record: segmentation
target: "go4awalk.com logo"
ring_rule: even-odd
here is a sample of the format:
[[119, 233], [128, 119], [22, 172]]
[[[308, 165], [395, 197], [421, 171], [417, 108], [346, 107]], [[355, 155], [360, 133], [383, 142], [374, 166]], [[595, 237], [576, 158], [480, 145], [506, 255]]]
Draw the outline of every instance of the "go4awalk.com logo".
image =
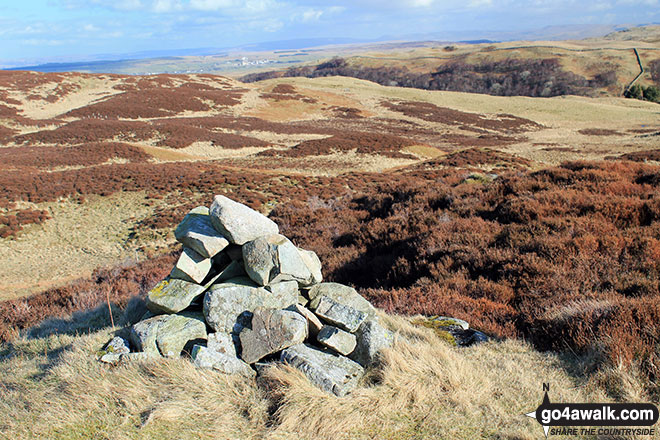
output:
[[657, 429], [651, 427], [657, 423], [659, 416], [658, 408], [654, 404], [644, 403], [552, 403], [548, 396], [549, 384], [543, 383], [544, 399], [536, 410], [525, 415], [535, 419], [542, 425], [546, 438], [550, 435], [562, 435], [566, 436], [579, 435], [614, 436], [654, 436]]

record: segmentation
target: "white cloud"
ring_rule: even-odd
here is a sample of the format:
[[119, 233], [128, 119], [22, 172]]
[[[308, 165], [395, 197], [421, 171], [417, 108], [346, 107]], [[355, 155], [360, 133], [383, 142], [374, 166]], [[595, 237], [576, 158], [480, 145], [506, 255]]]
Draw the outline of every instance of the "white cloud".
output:
[[183, 5], [177, 0], [155, 0], [152, 6], [153, 11], [159, 13], [163, 13], [181, 10]]
[[95, 32], [100, 30], [99, 28], [92, 24], [86, 24], [83, 26], [83, 30], [89, 32]]

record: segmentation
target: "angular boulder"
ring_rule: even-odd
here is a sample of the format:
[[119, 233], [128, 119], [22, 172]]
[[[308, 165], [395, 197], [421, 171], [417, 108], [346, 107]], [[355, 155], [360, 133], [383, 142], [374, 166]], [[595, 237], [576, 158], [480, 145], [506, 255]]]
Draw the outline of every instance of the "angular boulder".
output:
[[317, 336], [317, 341], [324, 346], [329, 348], [340, 354], [347, 356], [356, 348], [356, 336], [333, 326], [325, 325], [320, 331]]
[[214, 256], [224, 249], [229, 245], [229, 241], [214, 228], [209, 215], [209, 209], [201, 206], [190, 211], [184, 218], [175, 230], [175, 238], [186, 247], [191, 248], [205, 258], [210, 258]]
[[312, 383], [325, 391], [332, 393], [340, 397], [347, 395], [356, 387], [360, 379], [364, 374], [364, 369], [358, 364], [345, 357], [331, 353], [325, 350], [321, 350], [306, 344], [299, 344], [283, 350], [280, 357], [281, 361], [301, 371]]
[[277, 234], [279, 230], [278, 225], [262, 214], [246, 206], [221, 195], [216, 195], [210, 209], [209, 214], [214, 228], [222, 235], [228, 239], [231, 243], [240, 245], [264, 235]]
[[296, 303], [298, 296], [287, 291], [271, 292], [257, 285], [250, 279], [246, 277], [238, 277], [223, 283], [212, 285], [204, 297], [203, 306], [204, 315], [209, 326], [215, 330], [229, 333], [234, 332], [238, 333], [251, 317], [251, 313], [258, 307], [268, 307], [281, 309]]
[[380, 354], [383, 349], [391, 346], [393, 342], [393, 334], [382, 326], [376, 320], [370, 319], [362, 323], [355, 334], [357, 343], [355, 349], [349, 356], [350, 358], [366, 368], [372, 367], [378, 363]]
[[288, 297], [299, 296], [299, 292], [298, 283], [295, 281], [285, 281], [281, 282], [275, 283], [265, 286], [265, 289], [274, 294], [280, 296], [284, 295]]
[[246, 271], [250, 278], [260, 285], [264, 286], [274, 283], [293, 280], [304, 286], [310, 284], [312, 280], [312, 274], [303, 259], [297, 248], [285, 236], [278, 234], [272, 234], [257, 238], [243, 245], [243, 259]]
[[340, 328], [351, 333], [355, 332], [367, 317], [366, 314], [351, 307], [340, 303], [326, 296], [322, 296], [317, 303], [314, 309], [315, 314], [323, 320]]
[[377, 318], [376, 310], [369, 302], [357, 292], [354, 288], [337, 283], [326, 282], [315, 285], [310, 288], [308, 292], [308, 296], [310, 300], [308, 307], [312, 309], [316, 308], [318, 303], [323, 296], [329, 297], [339, 303], [353, 308], [364, 313], [370, 318]]
[[316, 253], [312, 251], [299, 248], [297, 248], [303, 261], [309, 270], [311, 274], [311, 279], [308, 285], [318, 284], [322, 282], [322, 265], [320, 260]]
[[200, 345], [194, 345], [191, 356], [195, 365], [200, 368], [211, 369], [227, 374], [234, 375], [238, 375], [250, 378], [255, 377], [256, 373], [249, 365], [234, 356], [222, 353]]
[[229, 356], [237, 357], [236, 349], [236, 345], [233, 337], [231, 334], [224, 332], [216, 332], [208, 334], [207, 343], [207, 347], [210, 349]]
[[201, 255], [191, 248], [184, 247], [182, 252], [175, 266], [170, 274], [170, 278], [180, 279], [198, 284], [201, 284], [209, 273], [211, 269], [212, 263], [211, 259]]
[[130, 341], [139, 351], [143, 352], [148, 356], [163, 356], [174, 357], [179, 356], [188, 342], [200, 339], [207, 339], [206, 326], [201, 314], [183, 314], [181, 315], [159, 315], [137, 323], [132, 326], [129, 336]]
[[307, 322], [304, 317], [293, 311], [259, 307], [254, 310], [251, 323], [251, 328], [245, 328], [240, 332], [241, 353], [240, 358], [249, 364], [255, 363], [270, 354], [275, 353], [285, 348], [302, 343], [307, 336]]
[[323, 326], [322, 322], [319, 319], [314, 313], [302, 305], [300, 304], [294, 304], [287, 309], [298, 313], [306, 319], [308, 326], [308, 336], [311, 338], [316, 338], [316, 337]]
[[187, 308], [194, 300], [202, 295], [212, 283], [216, 281], [217, 276], [209, 280], [205, 285], [201, 285], [183, 280], [169, 277], [158, 283], [155, 287], [151, 289], [147, 296], [147, 307], [150, 312], [155, 313], [177, 313]]

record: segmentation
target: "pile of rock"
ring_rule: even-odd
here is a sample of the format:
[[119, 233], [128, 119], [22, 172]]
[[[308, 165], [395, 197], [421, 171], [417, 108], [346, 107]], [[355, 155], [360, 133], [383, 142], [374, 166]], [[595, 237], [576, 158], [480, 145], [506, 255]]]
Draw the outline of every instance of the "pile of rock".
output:
[[200, 207], [193, 209], [176, 228], [175, 237], [183, 246], [183, 252], [169, 276], [150, 291], [147, 298], [147, 314], [129, 329], [127, 340], [117, 336], [105, 347], [101, 360], [113, 363], [131, 357], [176, 357], [188, 352], [198, 367], [214, 369], [226, 373], [253, 377], [273, 362], [282, 362], [300, 370], [316, 385], [339, 396], [347, 394], [356, 386], [365, 369], [375, 364], [381, 350], [391, 344], [393, 335], [379, 324], [375, 308], [352, 288], [335, 283], [322, 283], [321, 262], [314, 252], [298, 248], [279, 232], [278, 226], [265, 216], [224, 196], [216, 196], [210, 208]]

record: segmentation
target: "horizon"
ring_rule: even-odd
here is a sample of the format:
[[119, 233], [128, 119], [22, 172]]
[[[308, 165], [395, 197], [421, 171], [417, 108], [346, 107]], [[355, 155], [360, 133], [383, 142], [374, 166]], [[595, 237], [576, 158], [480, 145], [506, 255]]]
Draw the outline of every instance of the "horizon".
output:
[[117, 56], [146, 52], [191, 50], [201, 48], [226, 49], [269, 42], [296, 40], [342, 39], [361, 43], [404, 39], [413, 40], [435, 35], [447, 41], [479, 39], [492, 35], [518, 35], [550, 27], [572, 26], [603, 27], [618, 25], [635, 26], [660, 21], [659, 0], [624, 0], [581, 3], [571, 0], [560, 0], [531, 4], [514, 0], [471, 0], [464, 5], [458, 1], [408, 0], [384, 5], [372, 0], [334, 2], [330, 5], [316, 0], [118, 0], [112, 3], [102, 0], [34, 0], [0, 6], [0, 34], [5, 42], [0, 51], [0, 63], [6, 67], [43, 63], [102, 60]]

